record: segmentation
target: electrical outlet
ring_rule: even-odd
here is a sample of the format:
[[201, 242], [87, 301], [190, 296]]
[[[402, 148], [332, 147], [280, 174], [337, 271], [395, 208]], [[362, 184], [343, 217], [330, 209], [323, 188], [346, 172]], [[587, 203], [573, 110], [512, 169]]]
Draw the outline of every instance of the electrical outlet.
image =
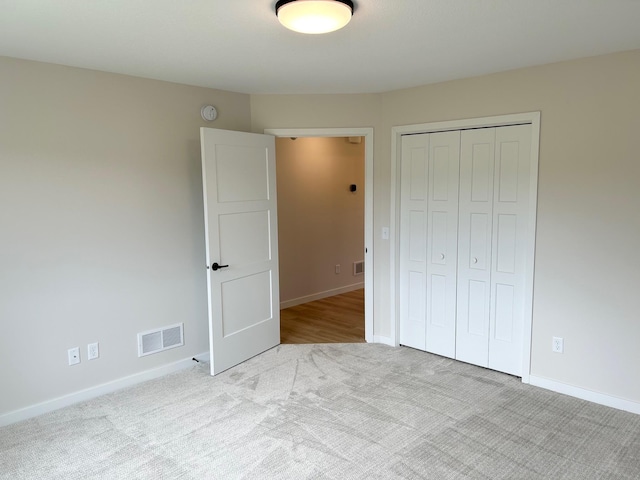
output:
[[71, 367], [71, 365], [75, 365], [80, 363], [80, 354], [79, 347], [74, 347], [69, 349], [68, 350], [68, 363]]
[[97, 341], [96, 343], [88, 344], [87, 349], [87, 356], [88, 360], [97, 359], [99, 356], [99, 345]]
[[552, 351], [556, 353], [563, 353], [564, 348], [563, 345], [563, 338], [559, 337], [552, 337]]
[[336, 264], [335, 267], [335, 274], [340, 274], [341, 270], [341, 268], [340, 264]]

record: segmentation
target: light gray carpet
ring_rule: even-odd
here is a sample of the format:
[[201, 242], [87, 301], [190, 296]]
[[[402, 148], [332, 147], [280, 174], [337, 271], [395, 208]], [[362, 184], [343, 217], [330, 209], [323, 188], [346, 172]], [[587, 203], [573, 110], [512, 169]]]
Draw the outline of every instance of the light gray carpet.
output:
[[487, 479], [640, 479], [640, 417], [522, 384], [519, 379], [410, 349], [361, 344], [333, 345], [282, 345], [216, 377], [209, 377], [207, 364], [194, 365], [192, 369], [0, 429], [0, 478], [5, 479], [370, 479], [405, 478], [451, 479], [458, 478]]

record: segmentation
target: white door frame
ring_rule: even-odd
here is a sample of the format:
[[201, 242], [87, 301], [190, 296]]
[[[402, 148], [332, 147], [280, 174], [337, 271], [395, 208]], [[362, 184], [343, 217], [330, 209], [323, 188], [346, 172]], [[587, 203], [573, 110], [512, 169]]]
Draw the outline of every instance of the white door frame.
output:
[[281, 137], [350, 137], [359, 136], [364, 137], [365, 149], [365, 220], [364, 224], [365, 256], [365, 341], [371, 344], [374, 340], [373, 331], [373, 288], [374, 282], [373, 257], [373, 128], [346, 128], [314, 128], [292, 129], [265, 129], [263, 133]]
[[399, 239], [400, 197], [400, 177], [401, 139], [402, 135], [501, 126], [531, 124], [531, 198], [529, 216], [529, 235], [526, 240], [528, 245], [527, 251], [525, 283], [525, 320], [523, 340], [523, 354], [522, 383], [529, 383], [530, 374], [533, 303], [533, 291], [537, 195], [540, 125], [540, 112], [528, 112], [524, 113], [419, 124], [392, 127], [391, 173], [390, 264], [391, 277], [390, 294], [391, 340], [393, 345], [398, 346], [399, 332], [399, 302], [398, 298], [399, 272]]

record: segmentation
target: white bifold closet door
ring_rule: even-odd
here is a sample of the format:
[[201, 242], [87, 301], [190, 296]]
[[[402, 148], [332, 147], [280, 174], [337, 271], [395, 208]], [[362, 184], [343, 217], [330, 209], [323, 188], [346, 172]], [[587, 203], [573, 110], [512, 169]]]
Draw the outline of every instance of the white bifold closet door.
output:
[[456, 359], [519, 376], [522, 375], [522, 362], [525, 304], [525, 283], [528, 227], [529, 223], [531, 134], [530, 125], [513, 126], [463, 131], [461, 138], [458, 269]]
[[455, 358], [457, 241], [460, 131], [404, 136], [402, 140], [401, 193], [402, 210], [400, 220], [402, 232], [400, 250], [400, 269], [401, 315], [400, 344]]
[[400, 344], [412, 347], [519, 376], [522, 372], [525, 301], [524, 289], [529, 229], [531, 125], [514, 126], [402, 136], [400, 238]]

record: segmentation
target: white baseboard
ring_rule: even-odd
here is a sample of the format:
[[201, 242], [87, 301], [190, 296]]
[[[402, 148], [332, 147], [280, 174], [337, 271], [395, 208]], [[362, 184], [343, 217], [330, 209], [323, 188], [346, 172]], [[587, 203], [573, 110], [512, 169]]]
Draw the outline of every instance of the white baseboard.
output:
[[530, 375], [529, 382], [532, 385], [585, 400], [595, 403], [637, 414], [640, 414], [640, 403], [589, 390], [548, 379], [547, 378]]
[[178, 371], [191, 367], [195, 363], [192, 358], [202, 361], [209, 362], [209, 352], [205, 352], [189, 358], [148, 370], [63, 396], [27, 407], [0, 415], [0, 427], [24, 420], [103, 395]]
[[373, 343], [376, 343], [388, 345], [394, 347], [396, 346], [390, 337], [387, 337], [378, 335], [374, 335], [373, 338]]
[[280, 304], [280, 309], [283, 309], [314, 301], [333, 296], [364, 288], [364, 282], [350, 285], [317, 293], [289, 300], [283, 301]]

